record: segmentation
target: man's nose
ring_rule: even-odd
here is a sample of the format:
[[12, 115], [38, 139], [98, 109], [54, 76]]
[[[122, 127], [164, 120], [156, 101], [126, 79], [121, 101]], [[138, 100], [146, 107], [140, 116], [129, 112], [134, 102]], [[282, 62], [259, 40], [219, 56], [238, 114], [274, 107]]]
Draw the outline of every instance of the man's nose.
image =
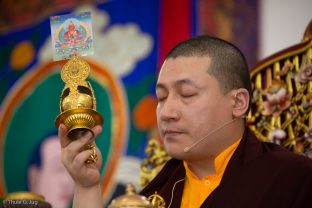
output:
[[168, 97], [165, 102], [161, 104], [158, 110], [159, 110], [160, 118], [162, 120], [168, 121], [169, 120], [177, 120], [179, 117], [179, 111], [177, 103], [174, 98]]

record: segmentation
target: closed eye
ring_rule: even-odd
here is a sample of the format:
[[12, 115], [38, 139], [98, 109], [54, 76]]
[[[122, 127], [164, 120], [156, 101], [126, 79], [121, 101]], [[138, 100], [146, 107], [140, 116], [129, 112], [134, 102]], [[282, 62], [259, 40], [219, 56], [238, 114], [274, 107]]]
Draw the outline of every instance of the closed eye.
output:
[[184, 95], [180, 95], [183, 97], [191, 97], [196, 95], [194, 94], [188, 94]]
[[197, 94], [195, 93], [191, 94], [181, 94], [181, 97], [186, 98], [190, 98], [195, 96]]
[[166, 96], [157, 96], [158, 103], [159, 102], [164, 101], [166, 98]]

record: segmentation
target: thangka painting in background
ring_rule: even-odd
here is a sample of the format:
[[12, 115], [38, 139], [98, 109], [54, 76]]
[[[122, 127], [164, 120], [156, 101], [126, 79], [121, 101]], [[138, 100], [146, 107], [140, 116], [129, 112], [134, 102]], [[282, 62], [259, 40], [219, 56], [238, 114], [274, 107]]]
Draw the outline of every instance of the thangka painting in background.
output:
[[259, 17], [259, 4], [258, 0], [198, 0], [198, 18], [199, 20], [198, 33], [203, 34], [209, 34], [229, 41], [235, 44], [243, 52], [246, 57], [249, 67], [251, 67], [255, 65], [257, 61], [258, 49], [258, 39]]

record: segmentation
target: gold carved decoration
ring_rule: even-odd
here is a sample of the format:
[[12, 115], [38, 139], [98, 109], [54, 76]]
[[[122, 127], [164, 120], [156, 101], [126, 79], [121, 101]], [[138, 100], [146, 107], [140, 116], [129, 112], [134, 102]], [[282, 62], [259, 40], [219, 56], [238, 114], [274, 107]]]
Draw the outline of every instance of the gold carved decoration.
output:
[[140, 184], [141, 186], [145, 186], [149, 183], [152, 178], [154, 178], [163, 166], [170, 158], [164, 149], [162, 144], [160, 144], [158, 140], [153, 138], [151, 139], [150, 139], [146, 148], [145, 151], [147, 158], [144, 159], [141, 164], [141, 171]]
[[253, 86], [253, 91], [251, 107], [247, 120], [248, 125], [258, 138], [263, 141], [276, 143], [296, 153], [312, 157], [312, 65], [312, 39], [305, 36], [304, 41], [299, 44], [271, 56], [258, 64], [251, 72], [251, 79]]

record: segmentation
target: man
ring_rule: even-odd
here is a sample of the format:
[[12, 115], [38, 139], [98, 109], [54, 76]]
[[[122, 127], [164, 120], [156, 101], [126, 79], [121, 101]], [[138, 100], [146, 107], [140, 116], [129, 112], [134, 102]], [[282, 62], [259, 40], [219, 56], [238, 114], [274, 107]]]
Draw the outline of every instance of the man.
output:
[[[222, 207], [266, 207], [308, 207], [312, 205], [311, 195], [312, 191], [312, 163], [309, 159], [295, 155], [274, 144], [261, 143], [246, 129], [244, 117], [248, 112], [251, 93], [251, 87], [248, 68], [244, 56], [236, 47], [229, 43], [219, 39], [207, 36], [200, 36], [185, 41], [179, 44], [170, 51], [161, 69], [156, 86], [156, 94], [158, 99], [157, 116], [159, 130], [166, 150], [174, 159], [170, 160], [150, 184], [142, 190], [141, 194], [149, 196], [156, 192], [165, 199], [166, 207], [174, 208], [181, 207], [211, 207], [215, 208]], [[81, 145], [94, 141], [90, 133], [71, 143], [66, 138], [66, 128], [62, 125], [59, 130], [63, 149], [62, 154], [63, 161], [76, 183], [74, 202], [75, 207], [101, 207], [99, 181], [99, 169], [100, 163], [88, 167], [84, 162], [90, 155], [89, 151], [80, 152]], [[101, 128], [97, 125], [94, 129], [95, 135], [100, 134]]]

